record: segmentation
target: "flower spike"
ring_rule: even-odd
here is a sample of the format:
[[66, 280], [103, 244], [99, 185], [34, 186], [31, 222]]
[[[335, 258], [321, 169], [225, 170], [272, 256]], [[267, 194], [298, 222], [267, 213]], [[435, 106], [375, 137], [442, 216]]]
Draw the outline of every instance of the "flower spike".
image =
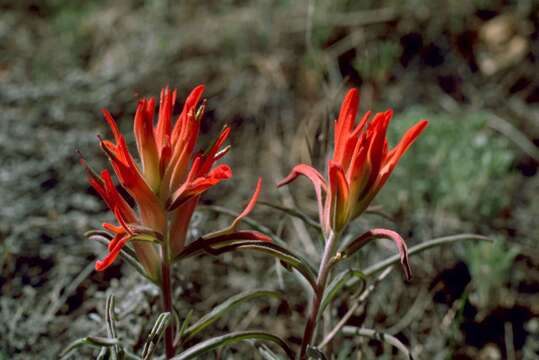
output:
[[422, 120], [409, 129], [396, 147], [388, 150], [387, 130], [393, 115], [392, 109], [376, 114], [370, 122], [371, 112], [367, 112], [354, 127], [359, 103], [359, 92], [355, 89], [350, 89], [344, 99], [337, 119], [334, 126], [334, 149], [332, 158], [328, 162], [327, 171], [328, 177], [327, 182], [316, 169], [304, 164], [296, 165], [290, 174], [277, 185], [282, 186], [291, 182], [301, 175], [307, 176], [314, 185], [318, 203], [320, 222], [326, 234], [331, 231], [338, 232], [342, 231], [350, 221], [362, 213], [385, 183], [401, 157], [415, 141], [428, 124], [427, 120]]
[[105, 170], [99, 175], [90, 168], [84, 159], [80, 160], [86, 171], [90, 185], [94, 188], [114, 214], [118, 225], [108, 223], [103, 225], [106, 230], [113, 234], [106, 257], [96, 263], [96, 269], [101, 271], [107, 268], [117, 257], [121, 250], [128, 242], [132, 244], [137, 257], [150, 277], [154, 278], [158, 276], [161, 261], [158, 249], [152, 244], [168, 240], [171, 251], [178, 253], [183, 248], [189, 223], [201, 195], [210, 188], [231, 177], [233, 173], [227, 164], [214, 165], [228, 152], [228, 147], [224, 146], [231, 130], [227, 126], [206, 153], [197, 153], [195, 149], [200, 131], [200, 123], [204, 113], [205, 103], [202, 99], [205, 86], [199, 85], [193, 89], [186, 99], [181, 112], [174, 124], [172, 118], [178, 92], [167, 87], [161, 91], [156, 125], [154, 121], [156, 100], [152, 98], [139, 100], [134, 117], [133, 128], [141, 168], [135, 161], [128, 148], [117, 122], [109, 111], [103, 110], [104, 117], [111, 130], [113, 141], [99, 138], [100, 145], [108, 157], [120, 184], [136, 202], [136, 211], [116, 188], [109, 172]]

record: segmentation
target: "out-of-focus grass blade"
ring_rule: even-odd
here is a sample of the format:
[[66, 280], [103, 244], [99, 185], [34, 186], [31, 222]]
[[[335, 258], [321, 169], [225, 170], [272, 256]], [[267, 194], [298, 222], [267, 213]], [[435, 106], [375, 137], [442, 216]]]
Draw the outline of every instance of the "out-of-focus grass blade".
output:
[[399, 340], [393, 336], [388, 334], [371, 329], [361, 328], [350, 326], [344, 326], [342, 330], [344, 334], [351, 335], [356, 335], [360, 336], [367, 337], [381, 341], [391, 345], [398, 349], [407, 359], [412, 360], [414, 359], [411, 353], [405, 345]]
[[144, 345], [142, 354], [143, 360], [147, 360], [151, 359], [154, 351], [161, 338], [163, 333], [168, 325], [169, 322], [172, 315], [168, 312], [159, 315], [153, 327], [150, 332]]
[[259, 346], [258, 345], [257, 349], [261, 356], [266, 360], [282, 360], [282, 358], [276, 354], [270, 349], [265, 345], [263, 344]]
[[197, 344], [178, 355], [172, 358], [172, 360], [179, 360], [198, 359], [201, 355], [224, 346], [235, 344], [242, 341], [250, 340], [269, 341], [279, 346], [287, 355], [289, 359], [295, 359], [295, 354], [284, 340], [277, 336], [261, 331], [238, 331], [209, 339]]
[[321, 227], [319, 223], [303, 212], [297, 209], [287, 207], [280, 205], [262, 201], [259, 201], [258, 204], [266, 206], [285, 213], [290, 216], [298, 218], [308, 225], [314, 228], [318, 231], [321, 231]]
[[[281, 245], [285, 245], [287, 243], [283, 239], [276, 234], [268, 227], [247, 216], [241, 220], [249, 225], [254, 229], [272, 238], [272, 240]], [[224, 207], [212, 205], [207, 205], [205, 206], [199, 206], [198, 209], [204, 209], [209, 210], [227, 215], [232, 217], [236, 217], [240, 214], [238, 212], [228, 209]]]
[[227, 300], [214, 308], [195, 323], [184, 331], [183, 336], [184, 341], [187, 341], [219, 319], [233, 309], [244, 302], [254, 299], [262, 297], [282, 298], [283, 294], [277, 291], [265, 290], [249, 290], [251, 291], [246, 291], [231, 297]]
[[[327, 287], [325, 291], [322, 299], [319, 313], [322, 314], [327, 306], [328, 306], [342, 289], [346, 286], [351, 284], [347, 284], [350, 280], [355, 278], [360, 281], [363, 289], [366, 284], [366, 277], [361, 271], [349, 269], [338, 274]], [[353, 285], [355, 285], [354, 281]]]
[[114, 338], [108, 338], [93, 336], [86, 336], [88, 337], [81, 338], [76, 340], [66, 347], [59, 355], [60, 359], [67, 357], [72, 351], [82, 346], [86, 345], [96, 347], [109, 347], [117, 345], [119, 343], [118, 339]]
[[[146, 273], [142, 265], [138, 261], [135, 253], [132, 249], [127, 246], [123, 246], [119, 254], [139, 273], [144, 277], [153, 283], [155, 283], [155, 280], [151, 279]], [[92, 234], [88, 238], [97, 242], [107, 247], [110, 239], [101, 235]]]

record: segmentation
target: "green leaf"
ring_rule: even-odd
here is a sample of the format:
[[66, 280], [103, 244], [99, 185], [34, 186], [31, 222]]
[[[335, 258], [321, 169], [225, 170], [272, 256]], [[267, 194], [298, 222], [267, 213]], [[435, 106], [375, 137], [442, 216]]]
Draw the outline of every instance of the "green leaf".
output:
[[193, 311], [191, 308], [187, 314], [183, 322], [182, 321], [181, 327], [179, 331], [179, 335], [180, 339], [184, 337], [185, 332], [188, 328], [188, 326], [190, 322]]
[[177, 259], [194, 256], [204, 252], [214, 255], [219, 255], [223, 253], [238, 250], [250, 250], [265, 253], [279, 259], [284, 266], [289, 270], [294, 267], [309, 283], [315, 289], [316, 287], [315, 272], [306, 260], [283, 247], [273, 243], [257, 240], [228, 240], [222, 241], [218, 239], [207, 239], [201, 238], [186, 246], [176, 258]]
[[355, 278], [361, 281], [362, 287], [363, 289], [366, 284], [366, 277], [361, 271], [349, 269], [338, 274], [333, 280], [327, 287], [324, 293], [321, 303], [320, 310], [319, 314], [322, 314], [327, 306], [330, 304], [340, 291], [346, 286], [356, 285], [356, 281], [349, 285], [350, 280]]
[[[114, 315], [115, 307], [115, 298], [113, 294], [111, 294], [107, 297], [106, 306], [106, 316], [107, 334], [109, 338], [116, 338], [117, 336], [115, 326], [115, 313]], [[123, 358], [123, 351], [122, 347], [118, 345], [114, 345], [111, 349], [111, 356], [112, 360], [117, 360]]]
[[290, 216], [298, 218], [308, 225], [314, 228], [319, 231], [321, 231], [321, 227], [319, 223], [303, 212], [297, 209], [287, 207], [280, 205], [262, 201], [258, 201], [258, 204], [266, 206], [285, 213]]
[[290, 348], [284, 340], [277, 336], [261, 331], [239, 331], [208, 339], [198, 344], [197, 344], [178, 355], [172, 358], [172, 360], [181, 360], [196, 359], [203, 354], [221, 347], [224, 346], [235, 344], [242, 341], [249, 340], [269, 341], [281, 347], [281, 348], [291, 360], [295, 358], [295, 353]]
[[59, 356], [61, 359], [67, 356], [72, 351], [82, 346], [86, 345], [96, 347], [108, 347], [117, 345], [119, 343], [118, 339], [114, 338], [106, 338], [94, 336], [86, 336], [88, 337], [81, 338], [76, 340], [70, 344], [61, 352]]
[[143, 360], [149, 360], [152, 356], [157, 344], [158, 344], [171, 318], [171, 313], [167, 312], [159, 315], [153, 327], [150, 332], [144, 345], [142, 354]]
[[184, 342], [189, 340], [194, 336], [206, 328], [219, 319], [231, 310], [244, 302], [261, 297], [283, 298], [283, 294], [277, 291], [265, 290], [249, 290], [251, 291], [246, 291], [231, 297], [227, 300], [214, 308], [186, 330], [183, 332]]

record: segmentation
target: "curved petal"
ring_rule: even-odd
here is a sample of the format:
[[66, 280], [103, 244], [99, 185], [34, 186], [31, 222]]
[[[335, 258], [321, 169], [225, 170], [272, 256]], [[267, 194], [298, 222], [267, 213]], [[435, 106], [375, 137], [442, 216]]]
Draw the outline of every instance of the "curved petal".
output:
[[421, 120], [409, 129], [402, 138], [397, 146], [389, 152], [389, 153], [384, 164], [384, 170], [389, 171], [389, 172], [395, 167], [397, 163], [404, 154], [415, 141], [426, 127], [428, 126], [428, 120]]
[[339, 116], [335, 125], [335, 149], [333, 159], [339, 163], [341, 163], [342, 159], [345, 155], [345, 150], [354, 121], [358, 111], [359, 99], [359, 91], [353, 87], [347, 93], [341, 105]]
[[279, 187], [286, 185], [293, 181], [298, 177], [302, 175], [308, 178], [312, 183], [315, 189], [318, 205], [319, 212], [319, 216], [321, 223], [323, 220], [323, 216], [324, 208], [323, 204], [322, 191], [327, 192], [327, 185], [325, 180], [319, 172], [314, 168], [308, 165], [304, 164], [300, 164], [295, 166], [287, 177], [280, 181], [277, 185]]
[[232, 177], [232, 171], [230, 167], [224, 163], [215, 168], [206, 176], [199, 177], [192, 180], [188, 179], [171, 197], [168, 206], [168, 210], [173, 210], [191, 198], [199, 195], [224, 180], [226, 180]]
[[168, 142], [166, 138], [170, 138], [171, 134], [171, 118], [176, 99], [176, 90], [172, 91], [167, 87], [161, 91], [159, 111], [157, 127], [156, 126], [155, 132], [156, 144], [161, 153]]
[[377, 229], [372, 229], [361, 235], [349, 244], [343, 252], [343, 255], [350, 256], [372, 240], [383, 238], [388, 238], [394, 241], [399, 251], [401, 264], [407, 280], [411, 280], [412, 274], [408, 259], [408, 253], [406, 244], [404, 240], [397, 232], [387, 229], [375, 228]]
[[254, 208], [258, 198], [261, 191], [262, 184], [262, 180], [263, 179], [259, 178], [258, 179], [255, 191], [252, 196], [247, 205], [241, 213], [235, 218], [230, 227], [230, 228], [234, 232], [237, 227], [243, 218], [247, 216]]
[[160, 179], [159, 166], [159, 156], [154, 135], [153, 119], [154, 113], [155, 101], [153, 98], [149, 100], [143, 99], [139, 101], [135, 115], [134, 124], [134, 133], [136, 141], [138, 153], [142, 163], [143, 173], [146, 180], [152, 189], [158, 189]]
[[[186, 122], [191, 120], [188, 115], [190, 112], [194, 112], [195, 108], [199, 102], [205, 89], [204, 85], [198, 85], [190, 93], [185, 101], [183, 109], [174, 126], [171, 137], [173, 146], [176, 146], [177, 141], [184, 138], [187, 126]], [[192, 120], [196, 120], [194, 116]]]
[[122, 248], [130, 238], [129, 236], [124, 236], [118, 239], [114, 239], [114, 246], [110, 249], [108, 254], [101, 260], [96, 261], [95, 269], [98, 271], [102, 271], [111, 265], [118, 256]]

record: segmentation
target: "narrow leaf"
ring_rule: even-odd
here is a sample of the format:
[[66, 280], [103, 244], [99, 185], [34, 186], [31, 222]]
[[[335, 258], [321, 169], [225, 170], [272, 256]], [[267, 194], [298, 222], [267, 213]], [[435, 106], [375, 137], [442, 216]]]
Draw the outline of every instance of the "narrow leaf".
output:
[[195, 345], [178, 355], [172, 358], [172, 360], [181, 360], [196, 359], [203, 354], [221, 347], [238, 343], [239, 342], [249, 340], [268, 341], [276, 344], [286, 353], [289, 359], [295, 359], [295, 353], [290, 348], [284, 340], [277, 336], [261, 331], [239, 331], [212, 338]]
[[183, 338], [187, 329], [188, 329], [193, 311], [192, 308], [187, 314], [183, 322], [182, 323], [179, 333], [180, 338]]
[[307, 261], [283, 247], [276, 244], [257, 240], [235, 240], [217, 241], [214, 239], [206, 239], [200, 238], [185, 247], [176, 259], [194, 256], [204, 252], [214, 255], [219, 255], [223, 253], [238, 250], [251, 250], [268, 254], [279, 259], [287, 269], [294, 268], [299, 271], [314, 289], [316, 289], [315, 272]]
[[159, 315], [153, 327], [150, 332], [144, 345], [142, 354], [143, 360], [147, 360], [151, 358], [155, 349], [161, 338], [163, 333], [168, 325], [169, 322], [172, 315], [168, 312]]
[[[115, 338], [117, 337], [115, 325], [115, 313], [114, 315], [115, 307], [115, 298], [113, 294], [111, 294], [107, 297], [106, 306], [106, 316], [107, 336], [110, 338]], [[123, 349], [118, 345], [114, 345], [111, 349], [111, 356], [112, 360], [122, 359], [123, 355]]]
[[70, 344], [61, 352], [59, 356], [61, 359], [67, 356], [72, 351], [82, 346], [86, 345], [96, 347], [108, 347], [116, 345], [119, 343], [118, 339], [113, 339], [94, 336], [90, 336], [82, 338], [76, 340]]
[[343, 288], [348, 285], [355, 285], [356, 281], [351, 284], [347, 284], [350, 280], [355, 278], [361, 282], [362, 290], [366, 284], [366, 279], [364, 274], [360, 271], [349, 269], [338, 274], [333, 280], [327, 287], [325, 291], [322, 299], [319, 313], [322, 314], [327, 306], [328, 306]]
[[228, 312], [244, 302], [261, 297], [283, 298], [283, 294], [276, 291], [266, 290], [252, 290], [250, 291], [246, 291], [231, 297], [227, 300], [214, 308], [186, 330], [183, 332], [184, 343], [206, 328], [226, 314]]

